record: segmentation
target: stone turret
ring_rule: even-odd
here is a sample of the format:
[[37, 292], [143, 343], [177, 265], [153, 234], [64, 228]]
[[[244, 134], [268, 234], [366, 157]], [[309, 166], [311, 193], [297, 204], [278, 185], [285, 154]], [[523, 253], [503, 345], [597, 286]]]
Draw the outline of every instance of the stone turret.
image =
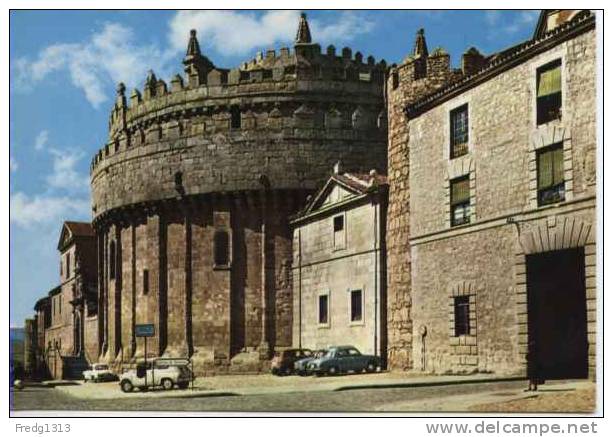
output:
[[295, 40], [295, 44], [310, 44], [312, 41], [310, 30], [305, 13], [302, 13], [301, 16]]
[[389, 206], [387, 219], [388, 279], [388, 327], [390, 333], [388, 339], [388, 366], [394, 369], [408, 369], [413, 366], [411, 354], [413, 327], [409, 316], [411, 309], [411, 269], [410, 248], [406, 237], [409, 233], [410, 222], [408, 210], [409, 200], [407, 190], [399, 189], [409, 184], [409, 173], [408, 126], [404, 109], [407, 104], [446, 85], [462, 77], [461, 71], [451, 69], [449, 54], [438, 48], [429, 53], [424, 30], [418, 29], [411, 54], [398, 66], [391, 67], [388, 82], [388, 166], [397, 170], [389, 173]]
[[425, 35], [424, 29], [422, 28], [418, 30], [416, 40], [414, 46], [414, 54], [413, 52], [415, 58], [424, 57], [424, 58], [428, 56], [428, 50]]
[[201, 52], [199, 43], [196, 34], [196, 30], [192, 29], [190, 32], [190, 36], [186, 52], [186, 55], [183, 60], [184, 68], [190, 86], [198, 86], [206, 83], [208, 73], [215, 68], [214, 64], [205, 56]]

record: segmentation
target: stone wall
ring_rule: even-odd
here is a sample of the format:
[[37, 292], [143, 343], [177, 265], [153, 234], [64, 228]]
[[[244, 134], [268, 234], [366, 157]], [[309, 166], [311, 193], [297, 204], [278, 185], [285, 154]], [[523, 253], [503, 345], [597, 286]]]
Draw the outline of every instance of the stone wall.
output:
[[[593, 279], [595, 228], [595, 156], [596, 152], [595, 52], [595, 35], [593, 30], [560, 43], [420, 114], [408, 123], [408, 161], [412, 295], [413, 351], [416, 361], [425, 371], [438, 373], [453, 372], [490, 371], [506, 374], [516, 374], [524, 371], [527, 340], [527, 323], [525, 255], [573, 247], [586, 247], [586, 289], [591, 370], [595, 362], [595, 294], [592, 287]], [[559, 142], [563, 143], [566, 202], [538, 207], [536, 200], [536, 151]], [[545, 125], [536, 126], [536, 69], [555, 59], [562, 59], [562, 117]], [[470, 176], [471, 224], [456, 227], [450, 227], [449, 180], [464, 175]], [[469, 110], [469, 150], [467, 156], [449, 159], [449, 112], [467, 102]], [[468, 294], [476, 309], [470, 320], [476, 334], [465, 338], [451, 335], [453, 319], [449, 309], [458, 294]], [[540, 244], [535, 248], [532, 236], [535, 231]], [[426, 328], [425, 344], [422, 339], [422, 325]], [[397, 168], [390, 162], [391, 175]]]
[[[229, 371], [232, 356], [241, 353], [263, 353], [266, 360], [269, 348], [290, 346], [292, 321], [291, 302], [291, 245], [286, 218], [302, 200], [276, 192], [266, 195], [265, 220], [262, 224], [263, 210], [260, 195], [225, 195], [173, 202], [161, 207], [144, 211], [135, 208], [98, 223], [97, 232], [104, 246], [103, 271], [100, 281], [102, 299], [99, 316], [103, 331], [101, 337], [108, 339], [102, 348], [102, 359], [118, 366], [133, 363], [144, 356], [144, 339], [134, 337], [134, 324], [154, 323], [156, 330], [155, 336], [148, 339], [148, 356], [193, 357], [197, 373]], [[228, 265], [215, 265], [215, 234], [220, 231], [228, 232], [230, 260]], [[110, 277], [110, 246], [114, 242], [117, 249], [115, 279]], [[148, 276], [148, 288], [144, 277]]]
[[[389, 206], [387, 218], [388, 305], [388, 351], [389, 367], [397, 369], [408, 369], [412, 367], [411, 346], [413, 326], [410, 316], [412, 302], [411, 293], [411, 259], [409, 247], [410, 223], [409, 203], [410, 199], [409, 137], [411, 133], [405, 114], [406, 105], [431, 92], [460, 78], [461, 72], [451, 69], [449, 55], [441, 51], [429, 55], [423, 54], [419, 57], [410, 57], [402, 64], [390, 70], [387, 82], [387, 96], [389, 120], [388, 139], [388, 156]], [[424, 182], [419, 181], [420, 186], [427, 187]]]

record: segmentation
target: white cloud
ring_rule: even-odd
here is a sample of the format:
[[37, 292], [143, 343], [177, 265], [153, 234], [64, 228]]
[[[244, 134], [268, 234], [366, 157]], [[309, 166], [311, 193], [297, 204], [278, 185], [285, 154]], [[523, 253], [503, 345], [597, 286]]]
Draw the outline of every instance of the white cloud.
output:
[[10, 156], [9, 163], [10, 172], [14, 172], [17, 171], [19, 166], [17, 161], [16, 160], [13, 156]]
[[87, 99], [94, 107], [98, 107], [112, 95], [113, 85], [121, 81], [132, 87], [144, 81], [147, 70], [151, 68], [162, 70], [167, 61], [167, 55], [153, 45], [136, 45], [133, 30], [118, 23], [106, 23], [100, 32], [94, 33], [88, 42], [80, 43], [56, 44], [43, 48], [34, 59], [24, 58], [17, 59], [14, 63], [16, 89], [27, 89], [41, 82], [51, 73], [63, 70], [67, 71], [73, 85], [83, 91]]
[[62, 150], [56, 149], [50, 149], [49, 151], [53, 158], [52, 167], [52, 172], [46, 178], [47, 183], [51, 188], [55, 188], [73, 192], [87, 190], [89, 186], [89, 177], [82, 174], [77, 171], [76, 167], [78, 163], [84, 156], [84, 152], [66, 149]]
[[[68, 73], [72, 85], [81, 90], [91, 105], [97, 108], [112, 96], [117, 82], [124, 82], [129, 88], [143, 84], [148, 69], [153, 69], [162, 78], [182, 67], [174, 64], [177, 58], [186, 48], [190, 29], [196, 29], [203, 49], [211, 49], [224, 56], [243, 55], [256, 49], [266, 49], [282, 43], [289, 44], [293, 43], [299, 20], [299, 12], [294, 10], [275, 10], [257, 14], [251, 11], [200, 11], [178, 11], [169, 22], [168, 47], [164, 48], [139, 43], [136, 39], [133, 29], [118, 23], [106, 23], [85, 42], [53, 44], [44, 48], [34, 57], [24, 57], [13, 60], [12, 65], [13, 81], [12, 85], [14, 90], [26, 91], [41, 83], [51, 74], [62, 71]], [[323, 44], [348, 42], [357, 36], [371, 31], [375, 24], [363, 13], [352, 11], [344, 11], [325, 19], [310, 19], [309, 22], [314, 40]]]
[[369, 19], [365, 15], [350, 11], [342, 11], [335, 21], [323, 23], [317, 20], [313, 20], [312, 25], [310, 22], [311, 31], [313, 38], [316, 42], [329, 43], [341, 43], [350, 41], [360, 35], [371, 32], [375, 26], [375, 22]]
[[73, 215], [84, 216], [90, 212], [90, 203], [87, 197], [57, 196], [29, 196], [22, 192], [17, 192], [10, 195], [10, 221], [15, 223], [23, 227], [29, 228], [35, 225], [66, 219]]
[[502, 32], [508, 35], [512, 35], [520, 32], [528, 27], [532, 27], [535, 25], [539, 12], [538, 10], [514, 11], [515, 12], [508, 11], [503, 14], [501, 11], [489, 10], [485, 12], [484, 18], [486, 23], [490, 29], [489, 36], [490, 38], [494, 38], [498, 33]]
[[[268, 48], [280, 43], [292, 44], [296, 34], [300, 13], [294, 10], [284, 10], [268, 11], [260, 15], [254, 13], [231, 11], [212, 11], [180, 11], [170, 20], [169, 39], [171, 50], [182, 51], [186, 48], [189, 29], [196, 29], [202, 49], [211, 48], [224, 55], [242, 55], [254, 50]], [[351, 11], [346, 11], [334, 16], [334, 20], [308, 19], [313, 41], [323, 43], [338, 43], [350, 41], [359, 35], [370, 32], [374, 26], [374, 22], [362, 14]]]
[[48, 141], [48, 131], [46, 130], [42, 130], [37, 136], [35, 140], [35, 144], [34, 146], [35, 150], [42, 150], [47, 143]]
[[169, 26], [169, 42], [172, 49], [177, 51], [185, 49], [190, 29], [197, 29], [200, 46], [211, 48], [220, 53], [231, 55], [243, 54], [256, 48], [269, 47], [277, 43], [290, 41], [294, 38], [299, 18], [299, 11], [268, 11], [258, 17], [255, 13], [251, 13], [232, 11], [179, 11], [171, 20]]

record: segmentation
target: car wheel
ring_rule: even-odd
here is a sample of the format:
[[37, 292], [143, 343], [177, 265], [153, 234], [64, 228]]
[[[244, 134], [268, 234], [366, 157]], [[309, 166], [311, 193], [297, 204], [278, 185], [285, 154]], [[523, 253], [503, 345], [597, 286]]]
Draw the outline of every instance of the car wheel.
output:
[[126, 393], [132, 392], [134, 388], [133, 384], [128, 380], [125, 380], [121, 382], [121, 390]]
[[284, 371], [284, 373], [287, 377], [288, 376], [292, 374], [291, 368], [287, 367]]
[[162, 386], [165, 390], [169, 390], [173, 388], [174, 384], [172, 380], [167, 378], [163, 378], [161, 382]]
[[369, 362], [371, 363], [368, 363], [366, 369], [365, 369], [367, 373], [371, 373], [375, 372], [376, 368], [375, 364], [373, 362]]
[[338, 369], [334, 366], [332, 366], [328, 368], [327, 373], [328, 375], [333, 376], [334, 376], [338, 374]]

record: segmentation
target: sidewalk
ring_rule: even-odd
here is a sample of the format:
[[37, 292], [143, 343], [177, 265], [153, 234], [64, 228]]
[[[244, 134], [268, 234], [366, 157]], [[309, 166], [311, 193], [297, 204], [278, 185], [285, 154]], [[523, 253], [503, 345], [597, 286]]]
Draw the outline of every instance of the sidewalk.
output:
[[79, 399], [123, 399], [132, 397], [145, 398], [176, 398], [228, 396], [323, 391], [339, 391], [363, 389], [430, 386], [487, 382], [521, 379], [497, 376], [492, 374], [478, 374], [463, 376], [452, 375], [446, 376], [434, 376], [408, 373], [404, 372], [385, 372], [377, 374], [357, 374], [322, 378], [293, 376], [279, 377], [268, 374], [248, 375], [228, 375], [197, 378], [194, 383], [194, 389], [165, 391], [160, 389], [155, 391], [125, 393], [121, 392], [118, 382], [98, 383], [86, 383], [80, 382], [76, 385], [59, 385], [54, 388]]
[[[386, 412], [400, 411], [405, 412], [470, 412], [475, 413], [526, 412], [530, 413], [541, 412], [581, 412], [586, 413], [594, 411], [593, 398], [596, 387], [592, 381], [580, 380], [582, 381], [552, 381], [540, 386], [538, 392], [527, 392], [523, 389], [485, 390], [481, 393], [447, 396], [442, 398], [407, 401], [386, 404], [377, 409], [377, 411]], [[560, 405], [561, 398], [565, 399], [565, 403]], [[593, 396], [585, 396], [589, 393]]]

